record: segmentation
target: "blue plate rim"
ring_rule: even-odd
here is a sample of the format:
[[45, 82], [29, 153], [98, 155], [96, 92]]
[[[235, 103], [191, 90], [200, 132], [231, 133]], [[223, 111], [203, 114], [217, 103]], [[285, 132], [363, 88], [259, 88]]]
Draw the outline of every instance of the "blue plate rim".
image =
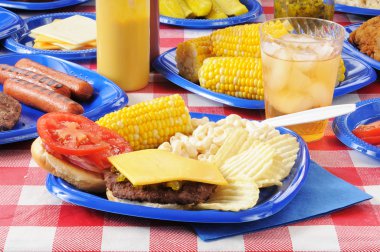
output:
[[0, 0], [0, 6], [8, 8], [26, 10], [50, 10], [65, 7], [79, 4], [84, 3], [90, 1], [88, 0], [58, 0], [51, 2], [45, 3], [41, 2], [39, 3], [19, 2], [12, 2], [4, 0]]
[[361, 8], [363, 7], [352, 6], [341, 4], [337, 4], [336, 2], [335, 7], [335, 11], [361, 15], [373, 16], [380, 15], [380, 11], [379, 9]]
[[18, 15], [4, 8], [1, 8], [0, 6], [0, 12], [5, 13], [13, 18], [14, 18], [14, 22], [11, 23], [3, 26], [4, 27], [0, 27], [1, 31], [0, 32], [0, 40], [5, 38], [9, 36], [23, 28], [24, 28], [25, 24], [24, 20]]
[[[252, 100], [241, 98], [234, 97], [224, 94], [215, 92], [199, 86], [199, 85], [189, 81], [178, 74], [174, 73], [165, 62], [166, 60], [166, 56], [176, 50], [178, 48], [173, 48], [163, 53], [158, 57], [157, 57], [153, 63], [154, 69], [163, 75], [167, 79], [176, 85], [185, 89], [193, 93], [197, 94], [206, 98], [210, 100], [234, 107], [249, 109], [264, 109], [264, 101], [260, 100]], [[334, 93], [334, 97], [338, 97], [357, 90], [365, 86], [370, 84], [376, 80], [377, 76], [376, 72], [372, 68], [371, 66], [362, 60], [355, 58], [351, 56], [346, 53], [342, 53], [342, 59], [353, 60], [360, 62], [367, 69], [368, 73], [367, 78], [356, 85], [352, 85], [344, 84], [350, 80], [347, 78], [336, 87]]]
[[[0, 62], [4, 61], [4, 59], [11, 58], [21, 59], [22, 58], [33, 58], [31, 59], [39, 58], [43, 59], [45, 58], [51, 61], [58, 62], [68, 67], [75, 72], [78, 73], [85, 71], [86, 72], [92, 72], [97, 75], [101, 78], [104, 84], [106, 83], [113, 88], [115, 92], [115, 96], [113, 100], [96, 108], [96, 110], [85, 111], [83, 115], [91, 119], [95, 120], [107, 113], [111, 112], [124, 106], [128, 104], [128, 97], [126, 93], [122, 90], [114, 83], [105, 77], [93, 71], [78, 64], [71, 62], [58, 58], [46, 55], [27, 55], [12, 53], [8, 54], [0, 55]], [[32, 127], [13, 130], [9, 130], [0, 132], [0, 145], [28, 140], [38, 137], [36, 126]], [[29, 107], [22, 104], [23, 107]]]
[[58, 13], [44, 14], [36, 16], [31, 17], [24, 20], [25, 24], [25, 28], [20, 31], [14, 33], [8, 38], [3, 41], [3, 46], [10, 51], [17, 53], [32, 54], [41, 54], [58, 57], [63, 59], [72, 60], [95, 59], [97, 52], [96, 48], [92, 49], [78, 50], [65, 51], [61, 50], [48, 50], [36, 49], [22, 44], [17, 41], [16, 36], [22, 37], [26, 36], [29, 32], [28, 24], [35, 21], [48, 18], [52, 18], [69, 17], [75, 15], [79, 15], [91, 18], [95, 20], [96, 16], [95, 13], [85, 12], [61, 12], [63, 13]]
[[350, 33], [357, 29], [362, 23], [362, 22], [358, 23], [357, 23], [345, 26], [346, 34], [345, 36], [344, 47], [346, 53], [349, 53], [367, 63], [372, 67], [376, 69], [380, 70], [380, 62], [372, 58], [361, 52], [353, 45], [348, 41], [348, 36], [349, 38]]
[[216, 28], [220, 28], [232, 25], [240, 24], [253, 21], [259, 17], [263, 12], [261, 4], [255, 0], [242, 0], [243, 4], [246, 5], [252, 2], [253, 7], [245, 14], [225, 19], [216, 19], [212, 20], [202, 19], [190, 19], [174, 18], [166, 16], [160, 15], [160, 22], [164, 24], [183, 27], [188, 28], [205, 29]]
[[[373, 98], [357, 102], [356, 104], [357, 110], [348, 114], [337, 117], [334, 120], [332, 126], [333, 131], [338, 139], [344, 144], [352, 149], [360, 152], [370, 157], [380, 160], [380, 148], [365, 142], [359, 138], [355, 136], [352, 132], [353, 129], [361, 123], [359, 121], [352, 130], [348, 125], [348, 121], [353, 113], [359, 113], [360, 110], [365, 108], [365, 107], [374, 103], [378, 103], [380, 107], [380, 98]], [[380, 109], [379, 111], [379, 117], [380, 115]]]
[[[274, 193], [271, 198], [265, 202], [250, 209], [237, 212], [227, 212], [212, 210], [181, 210], [158, 208], [110, 201], [104, 198], [84, 192], [80, 191], [61, 179], [49, 174], [46, 179], [46, 187], [49, 192], [64, 201], [72, 203], [81, 206], [106, 212], [138, 217], [171, 221], [191, 222], [202, 223], [237, 223], [246, 222], [268, 217], [276, 213], [285, 207], [296, 195], [304, 183], [307, 176], [310, 163], [310, 155], [306, 143], [296, 133], [284, 128], [278, 128], [281, 133], [289, 133], [296, 137], [300, 145], [300, 150], [297, 157], [299, 163], [299, 167], [291, 169], [296, 169], [294, 177], [286, 191]], [[207, 115], [211, 120], [216, 120], [226, 117], [221, 115], [198, 113], [191, 113], [192, 117], [200, 118]], [[98, 201], [102, 206], [97, 205]], [[251, 216], [255, 213], [255, 217]]]

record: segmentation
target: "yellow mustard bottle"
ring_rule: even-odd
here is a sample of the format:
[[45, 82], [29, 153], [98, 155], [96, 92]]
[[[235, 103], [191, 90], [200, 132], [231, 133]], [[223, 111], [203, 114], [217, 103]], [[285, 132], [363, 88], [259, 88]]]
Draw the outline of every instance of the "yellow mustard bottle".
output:
[[149, 80], [150, 60], [150, 0], [96, 0], [97, 45], [97, 71], [114, 82], [121, 88], [126, 91], [133, 91], [141, 89], [147, 85]]

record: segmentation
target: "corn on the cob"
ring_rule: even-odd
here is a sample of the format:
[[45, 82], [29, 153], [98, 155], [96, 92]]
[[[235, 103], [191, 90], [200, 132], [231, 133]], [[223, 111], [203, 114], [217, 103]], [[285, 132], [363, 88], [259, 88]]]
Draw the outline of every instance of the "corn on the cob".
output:
[[244, 25], [235, 26], [222, 29], [216, 30], [211, 34], [212, 51], [215, 56], [231, 56], [238, 57], [236, 56], [251, 57], [260, 57], [260, 47], [259, 28], [259, 24], [246, 24]]
[[216, 3], [216, 0], [212, 0], [212, 8], [210, 12], [206, 17], [208, 19], [219, 19], [228, 18], [228, 17], [223, 11], [220, 6]]
[[209, 36], [205, 36], [186, 41], [179, 44], [176, 51], [176, 59], [177, 67], [179, 70], [179, 74], [185, 78], [193, 82], [198, 82], [198, 72], [204, 60], [205, 59], [212, 56], [210, 46], [211, 48], [211, 42]]
[[160, 14], [162, 15], [171, 17], [176, 18], [184, 18], [186, 17], [181, 7], [181, 6], [177, 0], [160, 0], [159, 2], [159, 6]]
[[213, 91], [241, 98], [260, 100], [263, 100], [264, 91], [262, 81], [262, 69], [261, 58], [245, 57], [212, 57], [205, 60], [199, 72], [199, 77], [200, 85], [203, 87]]
[[239, 2], [241, 1], [238, 0], [215, 0], [215, 2], [219, 5], [223, 12], [229, 16], [236, 16], [241, 15], [248, 12], [248, 10], [246, 6]]
[[211, 0], [201, 0], [203, 1], [197, 0], [185, 0], [187, 4], [196, 17], [203, 17], [207, 15], [211, 10], [212, 6], [212, 4]]
[[97, 124], [111, 129], [115, 131], [126, 139], [134, 150], [138, 150], [157, 147], [162, 143], [169, 140], [169, 138], [179, 132], [185, 134], [189, 134], [193, 131], [189, 112], [184, 101], [180, 95], [176, 94], [175, 95], [167, 96], [154, 99], [146, 102], [142, 102], [105, 115], [97, 121]]

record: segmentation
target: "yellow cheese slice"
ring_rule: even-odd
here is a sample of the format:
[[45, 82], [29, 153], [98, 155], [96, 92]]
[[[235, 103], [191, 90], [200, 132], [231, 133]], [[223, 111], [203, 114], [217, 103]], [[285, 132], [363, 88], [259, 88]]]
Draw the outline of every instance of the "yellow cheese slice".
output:
[[96, 47], [96, 40], [85, 43], [86, 44], [75, 45], [63, 42], [59, 40], [43, 35], [30, 34], [30, 37], [34, 38], [34, 42], [37, 43], [45, 44], [49, 47], [60, 49], [72, 50], [83, 49], [87, 49]]
[[75, 45], [84, 44], [88, 42], [96, 40], [96, 21], [90, 18], [78, 15], [75, 15], [68, 18], [60, 20], [59, 22], [53, 22], [36, 28], [30, 31], [36, 35], [41, 35], [55, 39], [56, 39], [62, 42]]
[[62, 42], [53, 42], [50, 44], [52, 44], [66, 50], [76, 50], [84, 46], [80, 45], [75, 45]]
[[43, 42], [35, 42], [33, 46], [33, 48], [44, 50], [58, 50], [62, 49], [60, 47], [49, 43]]
[[174, 181], [187, 181], [200, 182], [219, 185], [227, 185], [228, 183], [224, 178], [217, 166], [213, 163], [186, 158], [167, 151], [155, 149], [149, 149], [145, 150], [140, 150], [109, 157], [108, 159], [116, 169], [130, 181], [134, 185], [146, 185]]

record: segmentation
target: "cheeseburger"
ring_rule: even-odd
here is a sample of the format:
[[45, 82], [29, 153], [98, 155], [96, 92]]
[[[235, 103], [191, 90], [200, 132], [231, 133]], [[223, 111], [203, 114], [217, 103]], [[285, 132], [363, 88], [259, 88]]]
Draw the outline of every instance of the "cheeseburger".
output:
[[177, 155], [163, 150], [151, 149], [136, 151], [132, 151], [127, 141], [116, 133], [93, 122], [83, 116], [57, 112], [44, 114], [37, 122], [37, 129], [40, 137], [34, 141], [31, 148], [32, 156], [36, 163], [50, 173], [63, 179], [81, 190], [93, 193], [106, 193], [108, 199], [115, 201], [127, 201], [183, 205], [195, 205], [207, 201], [214, 191], [217, 185], [227, 185], [226, 181], [215, 164], [186, 158]]

